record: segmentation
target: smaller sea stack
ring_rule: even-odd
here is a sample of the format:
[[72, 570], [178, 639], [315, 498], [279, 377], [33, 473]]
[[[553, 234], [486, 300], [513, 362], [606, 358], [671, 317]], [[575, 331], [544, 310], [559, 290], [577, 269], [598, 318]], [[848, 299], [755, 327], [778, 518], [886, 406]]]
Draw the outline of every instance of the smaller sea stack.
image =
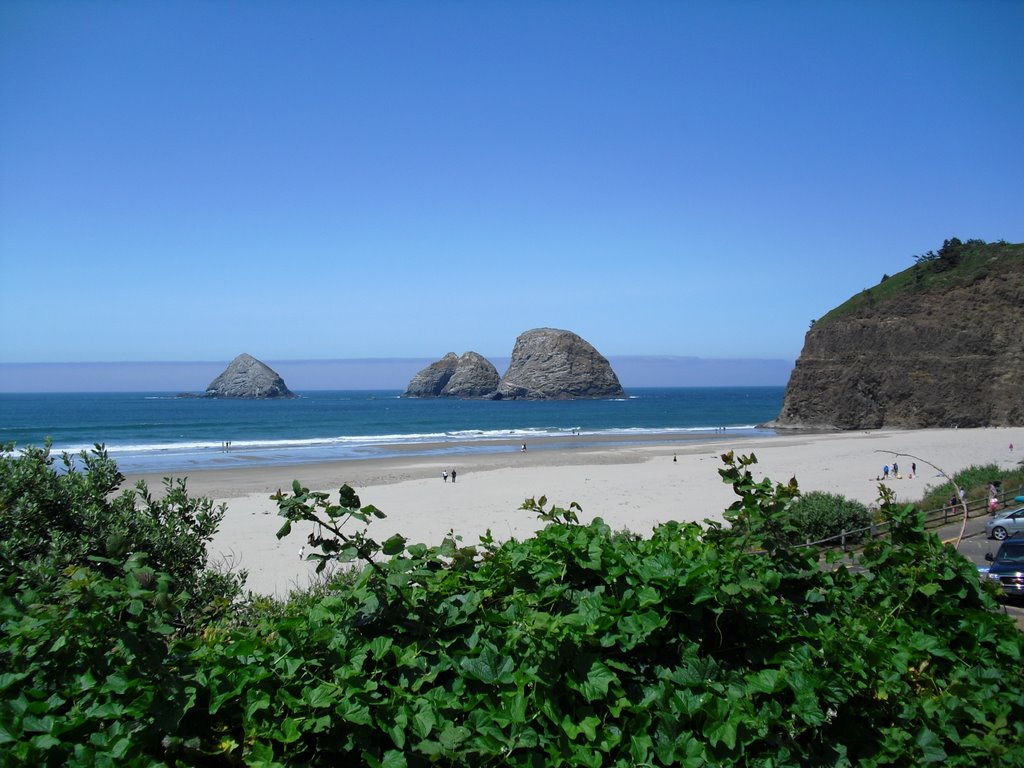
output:
[[265, 364], [250, 355], [244, 353], [237, 356], [218, 377], [214, 379], [206, 389], [204, 397], [215, 398], [256, 399], [276, 399], [297, 397], [286, 385], [281, 376]]

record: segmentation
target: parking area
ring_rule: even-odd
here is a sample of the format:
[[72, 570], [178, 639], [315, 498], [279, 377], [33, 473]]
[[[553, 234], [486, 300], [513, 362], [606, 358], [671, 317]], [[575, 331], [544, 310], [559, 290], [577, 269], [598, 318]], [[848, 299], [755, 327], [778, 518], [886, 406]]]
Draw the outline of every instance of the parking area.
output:
[[[988, 566], [985, 556], [986, 552], [995, 555], [1001, 542], [985, 537], [985, 523], [990, 519], [987, 515], [968, 520], [966, 528], [958, 549], [963, 556], [979, 566]], [[1018, 598], [1006, 598], [1001, 601], [1005, 612], [1013, 617], [1021, 631], [1024, 631], [1024, 602]], [[945, 542], [954, 543], [960, 531], [960, 523], [944, 526], [936, 531]]]

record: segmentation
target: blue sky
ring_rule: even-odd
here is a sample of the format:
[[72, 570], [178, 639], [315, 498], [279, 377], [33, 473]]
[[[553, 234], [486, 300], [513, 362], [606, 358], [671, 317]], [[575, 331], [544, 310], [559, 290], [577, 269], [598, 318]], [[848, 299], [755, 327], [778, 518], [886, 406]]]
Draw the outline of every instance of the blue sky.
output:
[[607, 355], [657, 355], [795, 360], [811, 320], [951, 237], [1024, 241], [1024, 47], [1024, 2], [187, 2], [7, 2], [0, 3], [0, 197], [0, 363], [116, 361], [228, 361], [242, 351], [268, 361], [355, 358], [437, 358], [450, 351], [508, 357], [517, 334], [540, 325], [574, 330]]

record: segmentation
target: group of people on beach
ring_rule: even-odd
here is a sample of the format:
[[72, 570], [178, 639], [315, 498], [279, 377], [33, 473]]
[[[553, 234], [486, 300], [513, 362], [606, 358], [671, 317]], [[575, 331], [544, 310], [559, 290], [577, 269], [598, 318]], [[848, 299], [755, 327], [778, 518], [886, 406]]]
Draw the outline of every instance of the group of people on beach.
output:
[[[443, 482], [447, 483], [449, 476], [449, 470], [442, 470], [442, 476]], [[454, 483], [456, 482], [456, 470], [453, 468], [450, 472], [451, 482]]]
[[[891, 470], [889, 464], [883, 465], [882, 474], [876, 477], [876, 481], [880, 481], [890, 479], [890, 477], [897, 479], [902, 479], [902, 477], [899, 473], [899, 467], [897, 462], [893, 462]], [[916, 473], [916, 462], [911, 463], [911, 470], [908, 479], [912, 479]]]

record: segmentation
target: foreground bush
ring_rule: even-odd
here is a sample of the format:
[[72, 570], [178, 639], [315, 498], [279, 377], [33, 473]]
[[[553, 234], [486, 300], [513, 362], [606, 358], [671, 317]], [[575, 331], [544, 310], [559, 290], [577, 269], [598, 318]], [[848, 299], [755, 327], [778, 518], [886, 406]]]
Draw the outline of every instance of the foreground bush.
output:
[[[790, 510], [797, 533], [795, 543], [802, 541], [818, 542], [838, 537], [844, 532], [854, 533], [846, 540], [853, 541], [865, 538], [864, 530], [872, 524], [871, 513], [865, 505], [857, 501], [835, 494], [818, 491], [813, 491], [802, 495], [795, 500]], [[836, 546], [838, 541], [830, 541], [829, 546]]]
[[[24, 591], [8, 576], [2, 600], [3, 633], [15, 640], [0, 648], [0, 743], [10, 764], [193, 764], [425, 766], [429, 765], [596, 766], [621, 765], [1019, 765], [1024, 763], [1024, 694], [1021, 690], [1022, 639], [969, 563], [924, 531], [913, 509], [885, 508], [894, 523], [892, 540], [869, 542], [856, 568], [821, 568], [815, 554], [785, 545], [791, 529], [784, 514], [797, 494], [795, 483], [778, 487], [750, 476], [753, 459], [728, 456], [722, 474], [740, 497], [725, 515], [733, 526], [664, 523], [647, 538], [614, 533], [601, 520], [579, 524], [577, 507], [549, 508], [545, 499], [523, 505], [549, 523], [532, 539], [464, 547], [451, 536], [438, 547], [370, 539], [363, 526], [382, 514], [343, 487], [339, 503], [298, 486], [278, 497], [286, 536], [293, 521], [316, 520], [325, 532], [315, 540], [321, 562], [363, 562], [359, 579], [296, 610], [275, 610], [249, 624], [213, 623], [190, 637], [171, 632], [172, 619], [185, 599], [158, 576], [139, 582], [140, 564], [127, 560], [105, 581], [91, 571], [74, 570], [53, 597]], [[104, 622], [78, 642], [73, 633], [94, 614]]]
[[223, 505], [216, 507], [210, 499], [190, 497], [183, 480], [166, 480], [163, 495], [155, 498], [144, 482], [129, 490], [121, 490], [124, 477], [102, 447], [76, 456], [65, 454], [56, 459], [47, 448], [29, 447], [16, 453], [11, 445], [0, 447], [0, 566], [5, 574], [16, 573], [21, 580], [38, 588], [55, 587], [54, 574], [85, 565], [103, 574], [113, 575], [128, 554], [145, 555], [149, 568], [169, 576], [178, 590], [188, 593], [190, 612], [226, 611], [240, 592], [246, 574], [218, 573], [207, 569], [207, 545], [212, 539], [225, 513]]

